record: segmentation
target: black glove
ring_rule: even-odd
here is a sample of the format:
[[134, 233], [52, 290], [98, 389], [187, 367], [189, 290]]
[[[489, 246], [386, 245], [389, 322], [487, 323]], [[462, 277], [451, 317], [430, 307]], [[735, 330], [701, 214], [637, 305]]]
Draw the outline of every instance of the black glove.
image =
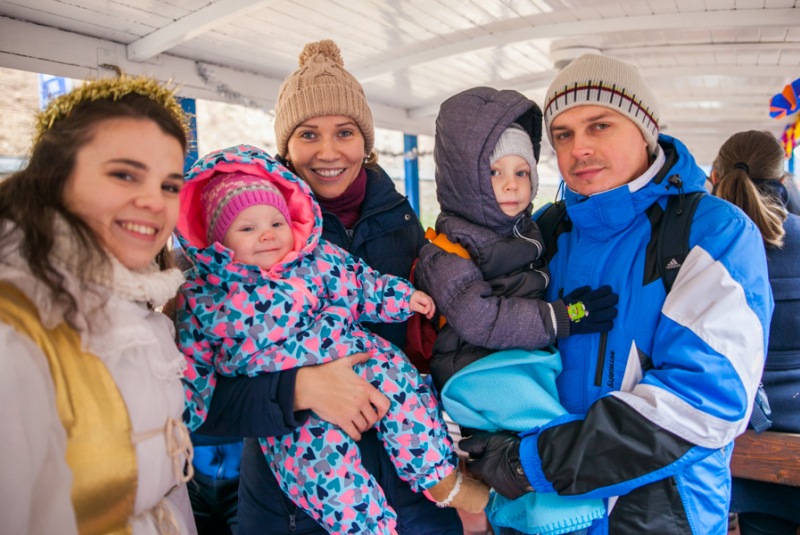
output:
[[619, 301], [618, 295], [613, 293], [610, 286], [606, 285], [592, 291], [589, 285], [576, 289], [562, 299], [567, 308], [570, 321], [570, 329], [569, 334], [583, 334], [610, 331], [613, 326], [613, 320], [617, 315], [616, 305]]
[[459, 441], [459, 448], [469, 454], [466, 461], [466, 467], [468, 471], [488, 485], [492, 487], [501, 495], [509, 499], [516, 499], [533, 490], [523, 470], [519, 456], [519, 451], [521, 440], [515, 433], [507, 432], [500, 432], [494, 433], [481, 431]]

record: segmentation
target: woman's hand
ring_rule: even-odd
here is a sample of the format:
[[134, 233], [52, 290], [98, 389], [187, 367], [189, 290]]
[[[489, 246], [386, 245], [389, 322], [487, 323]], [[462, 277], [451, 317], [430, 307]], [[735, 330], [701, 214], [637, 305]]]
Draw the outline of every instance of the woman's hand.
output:
[[426, 316], [427, 319], [431, 320], [436, 308], [433, 299], [425, 293], [421, 291], [416, 291], [412, 293], [409, 302], [409, 307], [411, 311], [420, 313]]
[[366, 362], [370, 357], [368, 353], [358, 353], [322, 365], [303, 367], [298, 370], [295, 386], [295, 410], [311, 410], [324, 420], [340, 427], [348, 436], [357, 441], [361, 439], [361, 434], [372, 427], [377, 421], [384, 417], [390, 406], [390, 400], [369, 383], [352, 371], [355, 364]]

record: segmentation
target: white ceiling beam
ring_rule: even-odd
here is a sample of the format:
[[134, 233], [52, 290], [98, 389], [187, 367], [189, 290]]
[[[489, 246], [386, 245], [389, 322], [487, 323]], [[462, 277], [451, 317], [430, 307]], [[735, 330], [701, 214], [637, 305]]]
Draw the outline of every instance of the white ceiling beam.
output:
[[[180, 96], [226, 102], [231, 101], [201, 79], [196, 62], [164, 53], [157, 63], [144, 63], [129, 61], [126, 56], [126, 45], [0, 16], [0, 67], [81, 79], [113, 74], [110, 70], [103, 68], [101, 64], [113, 65], [131, 75], [147, 74], [163, 81], [171, 80], [179, 86], [178, 92]], [[267, 110], [273, 109], [283, 80], [226, 67], [208, 65], [214, 79], [225, 83], [230, 91]], [[370, 106], [377, 127], [395, 129], [416, 135], [432, 135], [434, 131], [433, 119], [410, 119], [405, 109], [387, 105], [370, 99]]]
[[[516, 90], [520, 87], [540, 86], [547, 87], [558, 72], [554, 70], [549, 70], [509, 79], [500, 79], [481, 83], [481, 85], [492, 87], [500, 90], [505, 89], [512, 89]], [[443, 100], [409, 109], [408, 114], [409, 118], [415, 119], [433, 116], [437, 115]], [[464, 91], [470, 87], [463, 87]]]
[[771, 124], [774, 120], [768, 115], [768, 110], [764, 110], [763, 114], [755, 112], [750, 113], [744, 112], [737, 112], [733, 113], [729, 110], [724, 109], [720, 109], [718, 114], [709, 113], [697, 114], [684, 111], [680, 113], [671, 112], [662, 114], [659, 119], [659, 123], [671, 124], [679, 122], [695, 124], [699, 127], [703, 125], [732, 122], [754, 122]]
[[640, 68], [639, 72], [646, 78], [671, 77], [714, 76], [739, 77], [754, 77], [758, 78], [769, 77], [790, 78], [793, 71], [792, 67], [783, 66], [747, 65], [707, 65], [703, 66], [685, 66]]
[[127, 45], [126, 51], [128, 60], [142, 62], [224, 24], [248, 14], [265, 8], [276, 0], [219, 0], [214, 3], [200, 9]]
[[622, 57], [632, 55], [638, 55], [660, 53], [689, 54], [698, 53], [733, 52], [756, 52], [782, 50], [800, 50], [800, 42], [759, 42], [755, 43], [704, 43], [681, 45], [656, 45], [658, 46], [608, 48], [602, 49], [602, 53], [609, 56]]
[[680, 93], [682, 92], [666, 93], [664, 92], [656, 93], [656, 97], [661, 105], [662, 109], [665, 107], [676, 108], [689, 107], [680, 105], [682, 104], [713, 103], [749, 105], [762, 105], [768, 107], [770, 99], [776, 92], [771, 93], [764, 91], [745, 94], [712, 94], [706, 93], [700, 94]]
[[[666, 77], [673, 78], [699, 76], [751, 77], [773, 77], [790, 80], [791, 69], [784, 66], [748, 66], [726, 65], [709, 65], [703, 66], [655, 67], [638, 69], [644, 78], [661, 78]], [[550, 82], [538, 81], [534, 83], [517, 85], [515, 89], [521, 92], [528, 91], [548, 86]]]
[[[640, 69], [641, 73], [647, 78], [699, 76], [713, 75], [722, 76], [788, 77], [786, 67], [776, 66], [726, 66], [697, 66], [652, 68]], [[500, 89], [512, 89], [522, 92], [548, 87], [557, 74], [556, 70], [550, 70], [511, 79], [489, 81], [482, 84]], [[702, 96], [676, 94], [658, 97], [660, 101], [671, 102], [708, 102], [712, 101], [743, 104], [754, 103], [754, 97], [746, 96], [716, 96], [708, 95]], [[415, 119], [437, 115], [442, 102], [436, 102], [409, 109], [409, 118]], [[764, 106], [768, 106], [768, 99], [773, 95], [767, 95]]]
[[785, 8], [781, 9], [741, 10], [726, 10], [686, 13], [677, 13], [585, 20], [562, 23], [545, 24], [509, 31], [500, 31], [479, 37], [464, 39], [387, 61], [381, 61], [381, 55], [364, 62], [370, 66], [354, 70], [352, 74], [363, 83], [389, 73], [406, 69], [415, 65], [485, 49], [538, 39], [576, 37], [592, 34], [679, 29], [737, 28], [742, 27], [785, 26], [800, 15], [800, 8]]

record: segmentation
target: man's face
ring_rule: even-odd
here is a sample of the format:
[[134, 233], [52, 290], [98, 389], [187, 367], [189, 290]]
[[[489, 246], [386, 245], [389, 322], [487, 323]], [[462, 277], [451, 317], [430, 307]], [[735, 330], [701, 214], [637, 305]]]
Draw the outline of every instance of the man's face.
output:
[[559, 114], [550, 126], [559, 169], [568, 187], [576, 193], [586, 196], [610, 190], [630, 182], [645, 172], [649, 166], [647, 144], [639, 128], [629, 119], [620, 113], [606, 107], [593, 105], [581, 105]]

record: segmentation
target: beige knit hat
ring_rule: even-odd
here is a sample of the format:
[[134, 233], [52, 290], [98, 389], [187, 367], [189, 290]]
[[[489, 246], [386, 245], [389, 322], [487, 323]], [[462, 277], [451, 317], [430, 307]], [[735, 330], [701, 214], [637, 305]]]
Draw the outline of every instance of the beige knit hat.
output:
[[658, 103], [635, 66], [619, 60], [596, 54], [584, 54], [576, 59], [558, 74], [547, 90], [544, 111], [544, 117], [548, 139], [553, 143], [551, 128], [554, 119], [561, 113], [573, 107], [583, 105], [595, 105], [607, 107], [621, 113], [639, 127], [647, 144], [650, 155], [655, 153], [659, 131], [659, 119]]
[[299, 69], [286, 78], [281, 87], [275, 109], [275, 131], [278, 155], [285, 158], [289, 138], [298, 125], [311, 118], [330, 115], [341, 115], [353, 119], [359, 127], [365, 139], [365, 155], [370, 155], [374, 145], [374, 135], [373, 118], [362, 87], [356, 79], [345, 69], [340, 50], [331, 39], [306, 44], [299, 57]]

